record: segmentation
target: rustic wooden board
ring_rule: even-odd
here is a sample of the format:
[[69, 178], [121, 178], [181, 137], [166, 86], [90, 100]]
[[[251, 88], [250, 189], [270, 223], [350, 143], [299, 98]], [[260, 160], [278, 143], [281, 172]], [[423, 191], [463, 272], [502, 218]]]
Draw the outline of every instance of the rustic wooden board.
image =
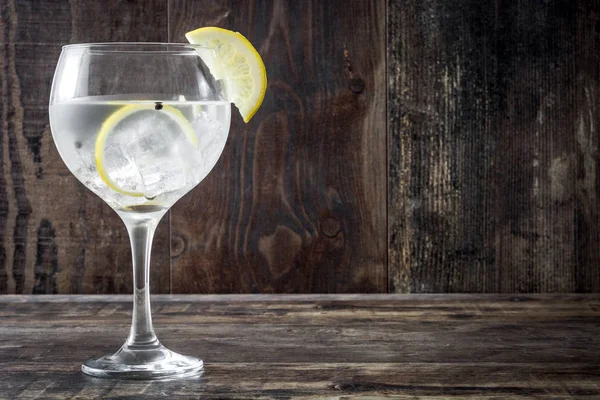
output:
[[600, 205], [599, 144], [600, 46], [598, 35], [600, 2], [576, 1], [475, 2], [467, 0], [392, 0], [388, 2], [389, 146], [389, 238], [390, 284], [393, 292], [594, 292], [600, 291]]
[[[129, 293], [131, 284], [129, 244], [122, 223], [112, 211], [71, 176], [55, 151], [48, 126], [47, 105], [50, 82], [62, 44], [91, 41], [185, 41], [183, 33], [200, 25], [215, 25], [242, 31], [256, 44], [267, 65], [270, 81], [265, 104], [251, 124], [246, 127], [235, 113], [231, 137], [222, 159], [206, 180], [174, 208], [171, 228], [166, 216], [156, 235], [152, 272], [153, 292], [386, 292], [388, 260], [390, 290], [401, 292], [600, 292], [600, 179], [598, 173], [600, 67], [598, 34], [600, 3], [581, 0], [506, 2], [388, 0], [387, 8], [388, 136], [385, 125], [385, 1], [229, 1], [225, 0], [71, 1], [0, 0], [0, 139], [0, 293]], [[386, 199], [390, 208], [386, 242]], [[386, 198], [386, 152], [389, 156]]]
[[[76, 180], [63, 164], [52, 141], [48, 119], [48, 102], [51, 82], [61, 46], [68, 43], [114, 41], [165, 41], [167, 37], [167, 2], [157, 0], [141, 2], [118, 1], [102, 2], [90, 0], [65, 2], [22, 0], [1, 0], [0, 5], [1, 18], [0, 41], [1, 90], [0, 113], [1, 130], [0, 163], [0, 293], [127, 293], [131, 291], [131, 258], [128, 238], [123, 224], [111, 209]], [[156, 292], [169, 292], [170, 254], [168, 215], [157, 231], [154, 249], [152, 280], [152, 289]]]
[[177, 296], [154, 296], [154, 314], [158, 332], [164, 343], [180, 351], [202, 356], [207, 364], [202, 380], [167, 382], [131, 382], [102, 380], [86, 377], [79, 372], [79, 363], [86, 358], [116, 349], [127, 334], [131, 305], [127, 296], [55, 296], [0, 296], [0, 372], [3, 378], [0, 388], [0, 398], [89, 399], [174, 397], [180, 399], [197, 398], [318, 399], [384, 399], [527, 399], [531, 398], [590, 399], [600, 397], [600, 295], [539, 295], [535, 296], [469, 295], [429, 295]]
[[387, 292], [386, 186], [385, 67], [385, 5], [384, 1], [230, 1], [173, 0], [169, 2], [170, 41], [185, 41], [184, 33], [200, 26], [215, 25], [240, 31], [255, 45], [265, 61], [269, 82], [264, 104], [250, 124], [244, 125], [236, 111], [226, 150], [211, 175], [172, 209], [172, 292], [213, 292]]

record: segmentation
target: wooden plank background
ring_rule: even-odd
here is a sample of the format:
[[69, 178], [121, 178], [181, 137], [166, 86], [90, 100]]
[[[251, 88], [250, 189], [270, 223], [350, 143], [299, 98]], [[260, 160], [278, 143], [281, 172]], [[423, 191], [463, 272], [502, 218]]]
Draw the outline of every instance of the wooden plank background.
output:
[[[128, 237], [121, 221], [111, 209], [76, 180], [65, 167], [52, 141], [48, 118], [48, 104], [51, 81], [62, 44], [76, 42], [99, 41], [163, 41], [167, 39], [166, 3], [159, 1], [139, 3], [122, 1], [103, 2], [87, 1], [2, 1], [0, 40], [2, 47], [0, 62], [2, 68], [0, 114], [2, 125], [0, 200], [0, 293], [118, 293], [131, 291], [131, 260]], [[167, 218], [157, 232], [152, 273], [152, 289], [157, 292], [169, 292], [169, 228]]]
[[248, 126], [235, 114], [225, 153], [209, 177], [171, 209], [160, 225], [153, 248], [152, 289], [154, 293], [407, 292], [600, 292], [600, 178], [598, 167], [600, 2], [581, 0], [480, 1], [410, 0], [293, 1], [283, 0], [104, 0], [0, 0], [0, 139], [0, 293], [130, 293], [131, 265], [126, 229], [113, 211], [69, 174], [53, 145], [46, 113], [50, 86], [61, 44], [84, 42], [117, 41], [185, 41], [183, 33], [198, 26], [213, 25], [241, 31], [255, 44], [265, 61], [270, 82], [263, 107]]
[[600, 78], [599, 73], [600, 1], [496, 1], [390, 0], [388, 4], [389, 106], [389, 186], [390, 282], [395, 292], [597, 292], [600, 288], [600, 235], [599, 212], [600, 182], [598, 148]]
[[[210, 176], [171, 210], [173, 292], [201, 293], [278, 292], [379, 292], [387, 290], [386, 201], [385, 45], [385, 6], [383, 1], [310, 0], [300, 1], [247, 0], [224, 1], [170, 0], [169, 5], [169, 39], [175, 42], [183, 42], [185, 33], [199, 26], [215, 25], [244, 32], [264, 59], [268, 74], [269, 84], [263, 107], [247, 127], [236, 112], [227, 147], [219, 164]], [[361, 91], [352, 90], [351, 83], [359, 80], [364, 87]]]

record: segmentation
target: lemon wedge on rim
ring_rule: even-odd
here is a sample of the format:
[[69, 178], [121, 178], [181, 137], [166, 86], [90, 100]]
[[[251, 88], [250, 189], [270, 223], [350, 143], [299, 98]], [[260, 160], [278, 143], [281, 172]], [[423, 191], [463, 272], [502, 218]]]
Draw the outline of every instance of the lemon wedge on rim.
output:
[[201, 57], [216, 79], [221, 79], [224, 83], [227, 99], [235, 104], [247, 124], [260, 107], [265, 95], [267, 84], [266, 70], [262, 58], [251, 43], [240, 33], [217, 27], [203, 27], [190, 32], [185, 35], [190, 43], [209, 47], [215, 52], [216, 60], [211, 57]]
[[155, 110], [155, 103], [150, 104], [132, 104], [123, 106], [109, 116], [103, 123], [98, 133], [95, 144], [95, 162], [97, 170], [101, 178], [108, 187], [117, 192], [128, 196], [137, 197], [143, 197], [144, 193], [140, 191], [125, 188], [112, 177], [106, 161], [107, 155], [105, 151], [110, 138], [117, 134], [117, 129], [119, 125], [131, 118], [137, 113], [151, 111], [161, 118], [166, 118], [178, 127], [193, 147], [197, 149], [198, 143], [198, 139], [190, 123], [180, 111], [173, 107], [168, 105], [163, 105], [160, 110]]

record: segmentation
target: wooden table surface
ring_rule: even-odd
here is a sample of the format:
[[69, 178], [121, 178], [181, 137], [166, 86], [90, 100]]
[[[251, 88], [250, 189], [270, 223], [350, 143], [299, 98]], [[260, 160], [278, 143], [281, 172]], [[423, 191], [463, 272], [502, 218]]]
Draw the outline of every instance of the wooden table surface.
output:
[[300, 398], [354, 399], [405, 398], [444, 399], [448, 398], [509, 399], [533, 398], [542, 399], [600, 398], [600, 295], [309, 295], [153, 296], [154, 324], [162, 342], [173, 350], [200, 356], [205, 360], [205, 372], [201, 379], [163, 382], [102, 380], [81, 375], [79, 368], [84, 359], [116, 350], [128, 334], [131, 307], [130, 296], [4, 296], [0, 297], [0, 399], [71, 399], [204, 398], [277, 399]]

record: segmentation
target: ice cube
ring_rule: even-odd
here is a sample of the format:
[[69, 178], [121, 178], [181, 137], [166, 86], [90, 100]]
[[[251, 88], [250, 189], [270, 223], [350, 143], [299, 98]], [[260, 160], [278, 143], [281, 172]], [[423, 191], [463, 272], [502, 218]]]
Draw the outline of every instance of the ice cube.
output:
[[177, 150], [184, 141], [189, 147], [189, 141], [177, 126], [167, 123], [164, 119], [146, 118], [139, 120], [135, 130], [128, 138], [124, 146], [128, 152], [132, 154], [134, 164], [141, 178], [141, 190], [145, 197], [153, 198], [161, 194], [181, 189], [186, 185], [186, 173], [181, 156]]
[[120, 188], [143, 193], [146, 198], [153, 198], [162, 194], [188, 188], [198, 183], [210, 170], [220, 155], [226, 135], [221, 124], [211, 116], [210, 109], [198, 107], [191, 116], [183, 114], [189, 120], [198, 139], [198, 146], [194, 146], [194, 140], [189, 137], [190, 133], [176, 120], [152, 109], [137, 112], [121, 122], [109, 139], [112, 143], [106, 145], [105, 152], [114, 161], [106, 167], [111, 178], [117, 177]]
[[221, 137], [217, 135], [213, 139], [206, 147], [201, 150], [202, 161], [205, 168], [212, 168], [216, 163], [222, 152], [224, 143], [222, 142]]
[[170, 152], [170, 147], [174, 139], [173, 129], [161, 120], [153, 122], [152, 117], [145, 120], [140, 120], [135, 130], [128, 135], [123, 135], [125, 141], [123, 145], [132, 156], [136, 162], [140, 162], [145, 159], [155, 157], [161, 157], [168, 156]]
[[104, 150], [104, 167], [106, 171], [109, 171], [110, 177], [117, 185], [120, 188], [129, 191], [139, 191], [142, 184], [141, 177], [132, 154], [125, 148], [115, 143], [107, 146]]
[[192, 126], [195, 132], [197, 132], [199, 138], [198, 145], [198, 149], [201, 150], [205, 148], [212, 142], [216, 135], [220, 134], [222, 130], [222, 125], [216, 120], [212, 118], [209, 114], [205, 112], [201, 112], [192, 122]]
[[149, 198], [153, 198], [161, 194], [181, 189], [186, 185], [186, 175], [183, 164], [177, 157], [170, 157], [172, 158], [154, 159], [152, 163], [138, 165], [139, 170], [143, 184], [143, 192], [145, 197]]

